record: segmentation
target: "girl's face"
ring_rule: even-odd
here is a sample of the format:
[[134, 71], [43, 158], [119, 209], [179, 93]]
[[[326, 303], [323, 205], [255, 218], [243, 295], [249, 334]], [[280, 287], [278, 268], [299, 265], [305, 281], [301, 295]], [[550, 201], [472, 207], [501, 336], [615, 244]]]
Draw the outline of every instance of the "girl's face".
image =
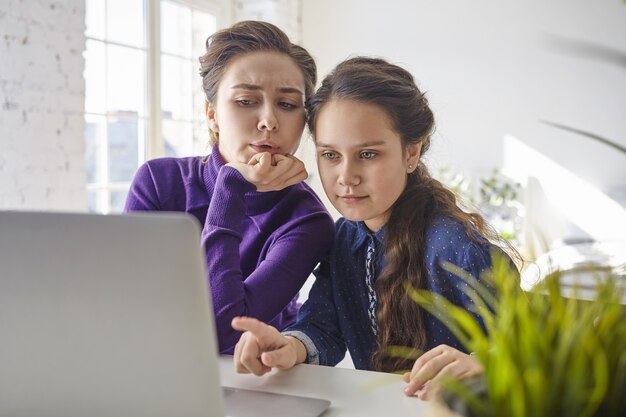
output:
[[332, 204], [345, 218], [355, 221], [363, 221], [371, 231], [378, 231], [387, 221], [391, 207], [404, 190], [407, 180], [407, 174], [414, 170], [419, 156], [419, 145], [410, 145], [404, 149], [400, 135], [392, 127], [391, 120], [381, 106], [344, 99], [333, 99], [323, 106], [317, 117], [316, 124], [316, 143], [318, 167], [323, 187]]
[[260, 152], [291, 154], [297, 150], [305, 123], [304, 98], [305, 84], [302, 72], [294, 61], [288, 55], [278, 52], [263, 51], [249, 53], [233, 58], [226, 68], [218, 86], [216, 102], [207, 104], [207, 115], [210, 129], [218, 135], [218, 148], [225, 162], [235, 162], [248, 163], [253, 155]]

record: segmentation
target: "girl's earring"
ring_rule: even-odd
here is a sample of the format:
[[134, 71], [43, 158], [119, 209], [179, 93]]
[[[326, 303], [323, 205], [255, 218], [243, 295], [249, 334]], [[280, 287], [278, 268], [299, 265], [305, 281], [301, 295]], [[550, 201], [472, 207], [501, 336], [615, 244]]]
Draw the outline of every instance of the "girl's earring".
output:
[[414, 167], [410, 164], [409, 163], [408, 167], [411, 171], [413, 168]]

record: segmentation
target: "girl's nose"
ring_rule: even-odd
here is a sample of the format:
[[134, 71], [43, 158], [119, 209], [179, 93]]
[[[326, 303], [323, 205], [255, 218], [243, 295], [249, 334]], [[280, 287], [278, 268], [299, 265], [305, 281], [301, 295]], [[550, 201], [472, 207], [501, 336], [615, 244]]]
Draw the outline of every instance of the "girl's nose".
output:
[[348, 163], [344, 163], [341, 170], [340, 174], [338, 178], [338, 183], [343, 186], [354, 186], [359, 185], [361, 181], [360, 177], [356, 171], [354, 166]]

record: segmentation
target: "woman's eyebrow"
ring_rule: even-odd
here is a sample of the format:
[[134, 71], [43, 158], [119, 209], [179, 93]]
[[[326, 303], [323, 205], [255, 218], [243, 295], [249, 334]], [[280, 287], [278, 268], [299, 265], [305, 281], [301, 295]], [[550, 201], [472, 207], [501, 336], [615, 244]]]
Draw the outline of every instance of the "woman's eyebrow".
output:
[[[262, 86], [255, 84], [245, 83], [241, 83], [235, 85], [230, 88], [235, 89], [241, 89], [245, 90], [254, 91], [262, 90], [263, 88]], [[275, 90], [281, 93], [295, 93], [303, 96], [304, 94], [299, 88], [293, 87], [279, 87]]]
[[246, 83], [242, 83], [234, 85], [230, 88], [234, 89], [238, 89], [251, 90], [253, 91], [256, 90], [260, 90], [263, 88], [259, 85]]
[[279, 92], [284, 93], [293, 93], [298, 94], [304, 96], [304, 94], [299, 88], [293, 87], [280, 87], [276, 90]]

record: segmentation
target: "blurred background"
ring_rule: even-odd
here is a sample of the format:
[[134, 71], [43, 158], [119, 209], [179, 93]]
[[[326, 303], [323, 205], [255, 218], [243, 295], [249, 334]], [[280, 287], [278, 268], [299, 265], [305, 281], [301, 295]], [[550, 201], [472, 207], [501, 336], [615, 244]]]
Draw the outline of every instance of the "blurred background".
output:
[[[209, 152], [198, 60], [209, 34], [240, 19], [261, 19], [277, 24], [296, 42], [308, 49], [318, 62], [320, 80], [338, 61], [360, 54], [382, 57], [409, 69], [428, 96], [437, 120], [437, 130], [426, 161], [432, 173], [456, 192], [467, 207], [479, 210], [531, 260], [563, 244], [626, 241], [626, 2], [622, 0], [506, 0], [392, 0], [382, 1], [352, 0], [3, 0], [0, 4], [0, 209], [119, 212], [136, 168], [147, 159], [163, 156], [201, 155]], [[323, 196], [316, 171], [313, 144], [306, 136], [298, 153], [309, 169], [311, 185]]]

